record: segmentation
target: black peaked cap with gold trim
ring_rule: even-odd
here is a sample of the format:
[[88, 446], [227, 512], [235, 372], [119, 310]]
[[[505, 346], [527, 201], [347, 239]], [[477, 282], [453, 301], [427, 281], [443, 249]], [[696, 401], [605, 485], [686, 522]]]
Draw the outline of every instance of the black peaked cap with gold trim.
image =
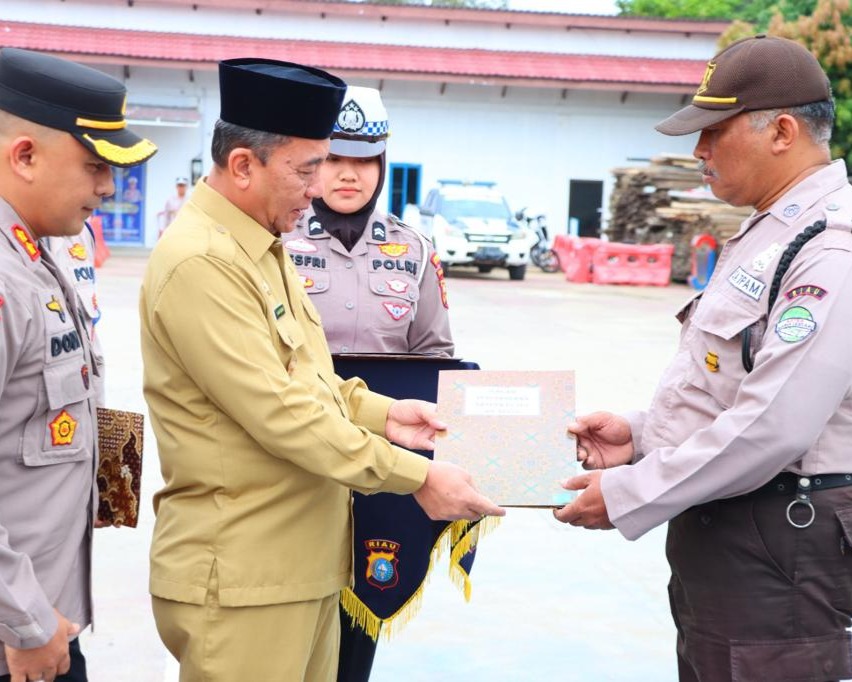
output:
[[1, 48], [0, 53], [0, 109], [19, 117], [50, 128], [67, 131], [94, 154], [110, 165], [124, 167], [134, 166], [143, 163], [157, 152], [156, 145], [129, 130], [125, 121], [126, 89], [121, 82], [97, 70], [53, 56], [16, 48]]

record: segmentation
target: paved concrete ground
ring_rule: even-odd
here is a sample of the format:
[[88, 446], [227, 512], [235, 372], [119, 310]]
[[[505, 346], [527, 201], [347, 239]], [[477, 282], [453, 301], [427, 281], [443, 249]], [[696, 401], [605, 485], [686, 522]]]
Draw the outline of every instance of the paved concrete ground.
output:
[[[557, 679], [567, 682], [673, 682], [676, 678], [673, 651], [674, 637], [666, 600], [667, 570], [663, 555], [664, 530], [659, 529], [630, 544], [616, 532], [588, 532], [557, 524], [548, 511], [512, 509], [499, 528], [484, 539], [474, 570], [472, 599], [467, 605], [447, 576], [446, 558], [439, 564], [427, 588], [421, 613], [390, 642], [380, 642], [373, 681], [521, 682]], [[459, 356], [478, 361], [484, 369], [575, 369], [579, 413], [604, 408], [617, 411], [646, 404], [676, 342], [678, 327], [672, 315], [690, 292], [684, 287], [602, 287], [566, 283], [561, 276], [531, 271], [524, 282], [510, 282], [505, 272], [478, 275], [456, 272], [448, 280], [451, 316]], [[147, 590], [147, 554], [153, 521], [151, 497], [160, 484], [155, 439], [146, 432], [142, 518], [139, 529], [106, 529], [97, 531], [95, 557], [96, 631], [83, 634], [82, 643], [89, 660], [92, 682], [176, 682], [176, 668], [160, 644], [151, 618]], [[136, 303], [145, 253], [115, 253], [99, 272], [99, 299], [105, 315], [98, 329], [108, 355], [107, 395], [111, 407], [143, 411]]]

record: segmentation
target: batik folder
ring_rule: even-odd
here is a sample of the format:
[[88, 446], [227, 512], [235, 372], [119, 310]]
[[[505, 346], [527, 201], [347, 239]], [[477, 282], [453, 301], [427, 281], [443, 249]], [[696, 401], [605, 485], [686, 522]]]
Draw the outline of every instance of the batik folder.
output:
[[99, 459], [97, 481], [99, 496], [97, 520], [106, 525], [136, 527], [138, 520], [141, 484], [144, 420], [143, 414], [103, 408], [97, 408]]
[[512, 507], [561, 507], [572, 499], [575, 493], [561, 488], [561, 482], [576, 473], [576, 440], [567, 433], [567, 425], [575, 418], [575, 387], [573, 371], [480, 371], [440, 371], [438, 390], [438, 416], [448, 424], [448, 430], [436, 439], [435, 459], [455, 462], [470, 472], [478, 489], [498, 505]]

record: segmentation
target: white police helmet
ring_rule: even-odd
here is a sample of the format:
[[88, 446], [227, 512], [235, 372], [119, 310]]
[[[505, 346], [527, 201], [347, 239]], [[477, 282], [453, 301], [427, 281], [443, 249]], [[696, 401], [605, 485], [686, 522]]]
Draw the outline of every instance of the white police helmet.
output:
[[355, 86], [348, 86], [341, 109], [331, 135], [330, 153], [339, 156], [365, 158], [378, 156], [384, 152], [389, 134], [389, 129], [387, 113], [377, 89]]

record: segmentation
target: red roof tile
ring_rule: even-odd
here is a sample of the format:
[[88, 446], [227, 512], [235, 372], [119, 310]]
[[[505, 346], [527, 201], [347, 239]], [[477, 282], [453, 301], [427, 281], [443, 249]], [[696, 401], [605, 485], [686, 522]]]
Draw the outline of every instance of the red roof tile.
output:
[[221, 59], [254, 56], [309, 64], [337, 72], [353, 72], [391, 78], [395, 77], [437, 81], [487, 82], [552, 87], [585, 87], [690, 92], [701, 77], [706, 62], [700, 60], [637, 58], [628, 57], [527, 52], [290, 40], [92, 28], [0, 21], [0, 44], [65, 54], [82, 60], [106, 63], [146, 64], [184, 68], [212, 68]]

